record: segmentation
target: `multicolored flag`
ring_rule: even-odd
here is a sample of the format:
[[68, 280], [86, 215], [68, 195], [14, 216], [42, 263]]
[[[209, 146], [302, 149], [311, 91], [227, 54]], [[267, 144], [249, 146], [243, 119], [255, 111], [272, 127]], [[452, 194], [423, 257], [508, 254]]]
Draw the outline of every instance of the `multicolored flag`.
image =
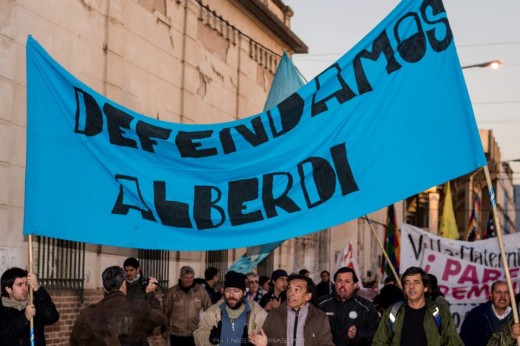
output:
[[465, 233], [464, 240], [469, 241], [474, 241], [479, 239], [480, 235], [478, 229], [479, 219], [481, 204], [480, 196], [476, 191], [475, 195], [471, 214], [469, 222]]
[[445, 196], [442, 215], [441, 218], [439, 230], [439, 235], [446, 238], [457, 240], [459, 239], [459, 233], [455, 217], [453, 206], [452, 196], [450, 186], [449, 180], [445, 185]]
[[480, 238], [485, 239], [495, 237], [496, 237], [496, 232], [494, 224], [493, 216], [493, 212], [491, 210], [490, 212], [486, 226], [486, 230], [482, 232], [482, 237]]
[[[399, 274], [400, 256], [400, 234], [397, 225], [395, 214], [395, 208], [393, 204], [387, 207], [387, 224], [385, 234], [385, 250], [388, 256], [394, 267], [397, 274]], [[383, 258], [383, 274], [386, 274], [388, 276], [394, 276], [388, 264]]]

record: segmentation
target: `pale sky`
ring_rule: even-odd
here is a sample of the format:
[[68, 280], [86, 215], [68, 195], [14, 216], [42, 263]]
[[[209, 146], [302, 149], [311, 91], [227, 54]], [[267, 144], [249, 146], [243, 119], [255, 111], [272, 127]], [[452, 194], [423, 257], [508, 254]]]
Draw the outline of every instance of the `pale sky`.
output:
[[[492, 129], [501, 150], [503, 160], [520, 159], [520, 0], [445, 0], [444, 3], [453, 33], [462, 66], [471, 65], [497, 59], [502, 61], [503, 65], [497, 70], [478, 68], [464, 69], [464, 75], [473, 105], [478, 127], [482, 129]], [[400, 1], [392, 0], [284, 0], [295, 12], [291, 22], [291, 29], [309, 46], [309, 54], [293, 55], [293, 61], [306, 79], [310, 80], [350, 49], [384, 18]], [[515, 173], [515, 183], [520, 183], [520, 163], [510, 163]], [[439, 137], [432, 140], [442, 140], [442, 133]]]

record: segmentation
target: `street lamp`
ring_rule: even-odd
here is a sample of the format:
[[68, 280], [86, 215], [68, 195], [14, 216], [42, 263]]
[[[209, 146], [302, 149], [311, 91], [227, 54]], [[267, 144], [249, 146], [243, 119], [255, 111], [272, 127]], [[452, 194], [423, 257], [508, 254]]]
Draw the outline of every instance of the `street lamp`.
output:
[[470, 65], [461, 67], [462, 69], [473, 68], [486, 68], [488, 67], [492, 69], [498, 69], [502, 64], [500, 60], [493, 60], [491, 61], [485, 62], [477, 64]]

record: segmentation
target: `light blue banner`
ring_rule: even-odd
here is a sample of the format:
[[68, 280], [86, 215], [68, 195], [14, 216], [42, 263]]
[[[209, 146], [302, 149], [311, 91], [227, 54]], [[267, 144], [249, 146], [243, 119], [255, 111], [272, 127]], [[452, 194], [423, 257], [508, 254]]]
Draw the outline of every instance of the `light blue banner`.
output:
[[324, 229], [370, 213], [428, 188], [472, 171], [486, 162], [448, 21], [441, 2], [404, 0], [365, 38], [324, 72], [272, 109], [235, 122], [206, 125], [189, 125], [164, 122], [138, 114], [102, 96], [75, 78], [53, 60], [33, 38], [27, 41], [28, 110], [27, 161], [24, 233], [114, 246], [177, 250], [212, 250], [250, 246], [278, 241]]

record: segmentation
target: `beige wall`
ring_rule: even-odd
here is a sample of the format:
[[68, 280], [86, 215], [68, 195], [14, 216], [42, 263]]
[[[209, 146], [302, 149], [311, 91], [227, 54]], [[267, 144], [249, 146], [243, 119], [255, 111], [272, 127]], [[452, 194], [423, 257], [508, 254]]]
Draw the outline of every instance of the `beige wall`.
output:
[[[291, 48], [269, 28], [243, 9], [236, 1], [208, 0], [204, 1], [192, 0], [2, 0], [0, 7], [0, 185], [0, 272], [13, 265], [27, 267], [27, 240], [22, 236], [23, 225], [26, 113], [25, 45], [29, 33], [67, 70], [89, 86], [116, 102], [137, 112], [167, 121], [187, 123], [209, 123], [229, 121], [255, 114], [262, 111], [279, 59], [283, 49], [292, 52]], [[329, 268], [315, 268], [315, 280], [319, 277], [318, 269], [334, 270], [334, 251], [341, 251], [347, 238], [362, 247], [363, 259], [369, 259], [362, 271], [375, 270], [372, 240], [357, 220], [331, 230]], [[121, 263], [127, 256], [136, 256], [137, 250], [88, 245], [86, 259], [86, 289], [100, 288], [100, 272], [107, 266]], [[180, 266], [187, 264], [193, 266], [199, 276], [203, 276], [205, 253], [171, 252], [170, 283], [176, 282]], [[284, 244], [275, 254], [275, 267], [281, 266], [290, 271], [298, 270], [297, 266], [311, 266], [312, 258], [303, 262], [295, 260], [294, 255], [300, 243], [293, 241]], [[284, 23], [290, 23], [291, 10], [276, 7], [277, 1], [263, 1]], [[245, 249], [238, 249], [228, 252], [230, 264], [244, 253]], [[386, 222], [384, 216], [378, 216], [380, 222]]]

